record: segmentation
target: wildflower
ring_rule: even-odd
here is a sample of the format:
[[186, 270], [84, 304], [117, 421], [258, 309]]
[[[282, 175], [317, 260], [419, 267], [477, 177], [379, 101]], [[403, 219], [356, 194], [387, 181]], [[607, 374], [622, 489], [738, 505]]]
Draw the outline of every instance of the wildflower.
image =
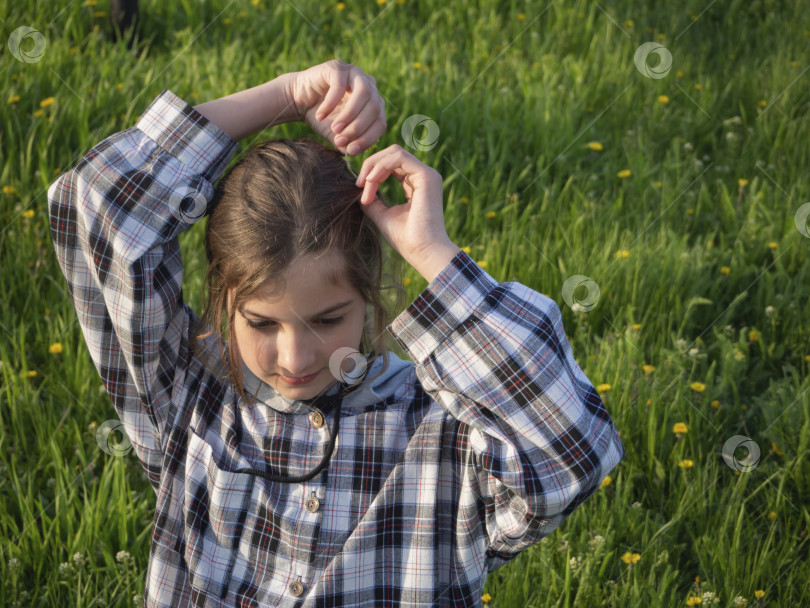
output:
[[711, 605], [719, 603], [719, 599], [717, 598], [715, 593], [711, 591], [705, 591], [702, 596], [702, 603], [709, 605]]
[[775, 520], [778, 516], [776, 512], [772, 511], [768, 514], [768, 518], [772, 521]]
[[79, 552], [75, 552], [73, 556], [73, 562], [77, 564], [78, 565], [80, 565], [86, 562], [86, 557]]
[[764, 313], [765, 311], [766, 316], [772, 316], [775, 314], [776, 310], [773, 306], [770, 305], [766, 307]]
[[413, 62], [412, 66], [413, 66], [414, 69], [421, 69], [422, 65], [420, 62]]
[[98, 3], [97, 2], [96, 0], [86, 0], [83, 4], [83, 6], [93, 7], [94, 6]]
[[632, 20], [627, 20], [623, 22], [623, 25], [626, 27], [634, 27], [634, 21]]
[[713, 400], [710, 402], [710, 406], [715, 409], [718, 409], [720, 405], [720, 404], [719, 400]]
[[772, 249], [776, 249], [778, 246], [778, 242], [770, 242], [769, 244], [769, 248]]
[[592, 141], [587, 144], [587, 146], [590, 150], [595, 151], [602, 151], [604, 148], [602, 143], [596, 141]]
[[481, 598], [482, 602], [486, 604], [491, 602], [492, 598], [491, 594], [487, 593], [481, 596]]
[[691, 460], [685, 459], [680, 461], [678, 466], [685, 469], [687, 468], [691, 468], [693, 465], [693, 461]]
[[476, 265], [477, 263], [482, 269], [486, 269], [488, 265], [487, 261], [485, 260], [479, 260], [481, 261], [476, 261]]
[[59, 575], [63, 575], [67, 574], [70, 570], [70, 565], [68, 562], [64, 562], [60, 564], [59, 569]]
[[647, 398], [649, 399], [647, 400], [645, 405], [648, 406], [652, 405], [651, 404], [651, 398]]
[[756, 341], [758, 340], [758, 336], [755, 330], [751, 330], [748, 335], [749, 341]]
[[748, 605], [747, 604], [747, 599], [741, 596], [737, 596], [734, 600], [734, 606], [737, 608], [743, 608]]
[[647, 364], [642, 365], [642, 370], [643, 370], [645, 374], [649, 374], [653, 372], [656, 369], [655, 366]]
[[747, 411], [749, 409], [747, 404], [742, 404], [741, 407], [742, 411]]
[[567, 540], [563, 540], [557, 549], [558, 552], [563, 552], [568, 550], [569, 545], [569, 541]]
[[41, 108], [46, 108], [52, 105], [54, 101], [54, 97], [50, 97], [43, 99], [39, 104]]
[[20, 96], [18, 95], [13, 95], [8, 98], [8, 104], [15, 104], [19, 102], [20, 100]]
[[673, 427], [673, 432], [678, 434], [687, 433], [688, 431], [687, 425], [685, 423], [679, 422], [680, 423], [676, 423]]
[[758, 106], [762, 108], [764, 108], [768, 105], [766, 100], [761, 100], [758, 102]]
[[740, 361], [744, 360], [745, 358], [745, 354], [737, 348], [735, 351], [735, 360]]
[[641, 328], [641, 324], [634, 324], [631, 326], [634, 331], [639, 331]]
[[622, 561], [627, 564], [633, 563], [634, 564], [640, 560], [640, 554], [636, 553], [625, 552], [621, 557]]
[[570, 558], [569, 563], [572, 571], [576, 572], [581, 566], [582, 562], [582, 556], [580, 555], [581, 556], [577, 556]]
[[61, 354], [63, 350], [61, 343], [57, 342], [49, 346], [49, 353], [52, 354]]
[[652, 185], [657, 188], [661, 188], [663, 184], [661, 181], [657, 181]]
[[22, 217], [26, 219], [30, 219], [34, 217], [35, 213], [34, 210], [30, 209], [28, 210], [27, 210], [22, 213]]
[[252, 0], [252, 2], [251, 2], [253, 6], [258, 6], [259, 4], [259, 0]]
[[95, 431], [97, 427], [98, 426], [96, 421], [91, 421], [88, 426], [88, 429], [92, 431]]
[[517, 16], [517, 20], [522, 21], [526, 20], [525, 19], [525, 14], [523, 13], [518, 13]]
[[11, 570], [15, 570], [19, 568], [19, 561], [15, 558], [11, 558], [8, 562], [8, 568]]
[[609, 486], [612, 481], [612, 479], [608, 474], [601, 483], [600, 485], [600, 489]]
[[686, 603], [687, 606], [693, 606], [701, 604], [701, 598], [698, 596], [691, 596], [687, 598]]
[[600, 535], [595, 535], [589, 542], [589, 546], [593, 549], [595, 549], [602, 545], [604, 541], [604, 537]]
[[131, 559], [131, 556], [129, 552], [122, 550], [123, 551], [118, 551], [116, 555], [116, 560], [120, 563], [125, 563]]
[[467, 246], [459, 248], [466, 253], [469, 254], [471, 253], [471, 247]]
[[617, 175], [620, 179], [624, 179], [630, 177], [631, 173], [632, 172], [628, 169], [618, 171]]
[[704, 383], [697, 382], [693, 382], [690, 386], [693, 391], [700, 393], [704, 391], [706, 387]]
[[601, 393], [608, 392], [613, 387], [609, 384], [604, 383], [606, 384], [600, 384], [596, 386], [596, 390]]
[[804, 359], [806, 363], [807, 362], [810, 362], [810, 355], [805, 355]]
[[659, 103], [664, 104], [665, 104], [669, 103], [670, 99], [667, 95], [660, 95], [658, 98]]
[[764, 597], [765, 593], [763, 590], [756, 590], [754, 594], [756, 599], [761, 599]]
[[387, 0], [377, 0], [377, 4], [380, 5], [386, 4]]
[[486, 218], [489, 219], [494, 219], [496, 216], [496, 212], [494, 211], [490, 211], [486, 213]]
[[17, 189], [13, 186], [7, 185], [3, 187], [3, 193], [7, 195], [15, 194], [16, 190]]
[[678, 78], [682, 78], [684, 75], [684, 74], [683, 70], [678, 70], [676, 73], [676, 77]]
[[720, 273], [726, 275], [728, 275], [730, 272], [730, 267], [726, 266], [722, 266], [720, 269]]
[[640, 509], [642, 507], [642, 503], [638, 501], [634, 501], [631, 505], [632, 508], [638, 510], [636, 509]]
[[630, 254], [628, 250], [618, 250], [615, 254], [616, 259], [620, 257], [624, 258], [628, 258]]
[[698, 83], [697, 82], [694, 86], [695, 89], [699, 91], [702, 90], [702, 85]]
[[780, 456], [784, 455], [778, 445], [774, 442], [772, 442], [772, 448], [773, 452]]
[[43, 116], [45, 110], [41, 109], [33, 112], [33, 116], [36, 118]]
[[738, 183], [741, 188], [743, 188], [749, 184], [749, 180], [743, 178], [739, 178], [741, 179], [738, 179]]
[[36, 377], [38, 372], [35, 370], [29, 370], [26, 375], [28, 376], [26, 377], [32, 378]]
[[460, 198], [460, 202], [465, 205], [469, 204], [469, 200], [468, 197], [464, 196]]

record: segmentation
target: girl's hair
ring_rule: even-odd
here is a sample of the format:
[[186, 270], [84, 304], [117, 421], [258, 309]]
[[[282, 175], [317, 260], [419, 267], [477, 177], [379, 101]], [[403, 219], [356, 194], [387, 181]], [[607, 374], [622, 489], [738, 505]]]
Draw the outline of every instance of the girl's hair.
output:
[[[335, 249], [341, 253], [345, 264], [345, 278], [373, 310], [373, 323], [366, 311], [360, 351], [372, 362], [379, 354], [383, 356], [382, 374], [389, 362], [385, 328], [393, 318], [381, 296], [382, 289], [396, 289], [395, 305], [399, 307], [404, 290], [398, 280], [387, 287], [382, 287], [383, 255], [379, 231], [361, 210], [358, 201], [362, 193], [342, 156], [336, 151], [314, 141], [281, 139], [262, 142], [249, 151], [218, 185], [205, 232], [205, 251], [209, 266], [204, 279], [202, 320], [191, 334], [191, 351], [200, 354], [200, 341], [215, 333], [221, 358], [237, 391], [246, 402], [253, 404], [255, 396], [248, 397], [244, 390], [240, 354], [233, 329], [236, 311], [250, 298], [267, 292], [267, 282], [283, 286], [283, 276], [294, 260], [301, 256], [323, 254]], [[223, 329], [228, 335], [227, 359], [222, 342]], [[228, 293], [232, 288], [234, 292], [229, 313]], [[331, 278], [337, 282], [340, 277], [333, 273]], [[223, 328], [223, 315], [228, 318]], [[399, 273], [398, 264], [393, 270]]]

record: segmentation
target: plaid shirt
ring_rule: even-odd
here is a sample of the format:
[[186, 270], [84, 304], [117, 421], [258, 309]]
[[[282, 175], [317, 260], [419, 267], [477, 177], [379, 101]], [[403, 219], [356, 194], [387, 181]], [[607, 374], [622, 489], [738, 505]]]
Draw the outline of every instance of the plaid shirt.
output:
[[[277, 483], [239, 470], [250, 468], [289, 475], [307, 474], [321, 461], [330, 437], [332, 414], [324, 411], [325, 424], [315, 424], [312, 403], [286, 399], [243, 367], [247, 389], [258, 392], [259, 402], [249, 407], [227, 381], [212, 338], [199, 359], [190, 352], [188, 338], [199, 318], [182, 300], [183, 270], [177, 236], [208, 211], [216, 182], [237, 150], [235, 141], [178, 97], [164, 89], [131, 129], [112, 135], [91, 149], [75, 168], [60, 176], [48, 191], [51, 236], [93, 361], [157, 496], [143, 606], [478, 606], [487, 574], [555, 530], [624, 457], [624, 447], [597, 391], [575, 362], [555, 301], [516, 282], [498, 283], [462, 250], [387, 329], [414, 361], [403, 361], [393, 353], [386, 373], [343, 400], [337, 444], [327, 468], [307, 483]], [[382, 357], [372, 362], [367, 379], [380, 370]]]

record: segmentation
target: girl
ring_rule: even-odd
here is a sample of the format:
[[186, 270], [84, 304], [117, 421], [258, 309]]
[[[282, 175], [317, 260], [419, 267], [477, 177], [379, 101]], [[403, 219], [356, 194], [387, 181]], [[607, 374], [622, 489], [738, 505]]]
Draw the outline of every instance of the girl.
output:
[[[573, 358], [556, 302], [518, 283], [498, 283], [450, 240], [443, 225], [441, 176], [395, 144], [367, 158], [355, 180], [340, 157], [368, 149], [385, 131], [384, 105], [372, 79], [356, 67], [333, 61], [194, 108], [164, 89], [132, 128], [107, 138], [51, 186], [48, 194], [52, 237], [91, 356], [157, 496], [143, 606], [478, 606], [487, 574], [554, 531], [624, 457], [624, 448], [602, 401]], [[382, 263], [379, 234], [429, 282], [425, 290], [389, 324], [380, 295]], [[201, 319], [183, 302], [179, 234], [206, 214], [206, 305]], [[288, 120], [304, 120], [341, 152], [310, 142], [270, 141], [251, 150], [213, 190], [242, 137]], [[387, 208], [375, 193], [391, 174], [402, 184], [408, 203]], [[385, 349], [384, 330], [391, 334], [414, 361], [404, 361]]]

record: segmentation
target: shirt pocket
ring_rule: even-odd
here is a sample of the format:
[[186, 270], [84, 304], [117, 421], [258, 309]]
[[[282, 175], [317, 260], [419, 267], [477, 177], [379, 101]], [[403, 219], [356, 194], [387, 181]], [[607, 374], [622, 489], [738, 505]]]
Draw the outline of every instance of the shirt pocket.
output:
[[203, 594], [223, 599], [227, 593], [244, 528], [245, 521], [252, 503], [255, 475], [234, 472], [222, 467], [217, 461], [215, 448], [190, 429], [185, 470], [185, 489], [183, 506], [185, 546], [184, 554], [191, 586]]

